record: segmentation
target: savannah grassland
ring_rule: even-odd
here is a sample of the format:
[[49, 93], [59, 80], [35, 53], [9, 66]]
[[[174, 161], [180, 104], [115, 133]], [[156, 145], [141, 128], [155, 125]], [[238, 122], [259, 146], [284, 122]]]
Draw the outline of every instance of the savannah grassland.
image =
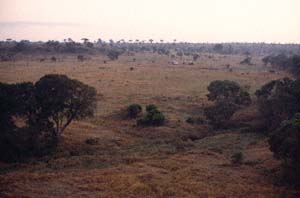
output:
[[[98, 92], [98, 105], [95, 117], [86, 120], [73, 122], [65, 132], [64, 137], [58, 149], [53, 155], [16, 164], [0, 164], [0, 197], [221, 197], [300, 197], [300, 191], [276, 185], [280, 163], [274, 159], [268, 147], [267, 138], [257, 133], [242, 133], [238, 128], [219, 131], [212, 130], [207, 124], [189, 124], [184, 121], [189, 117], [198, 118], [202, 116], [202, 106], [209, 104], [206, 98], [208, 84], [214, 80], [234, 80], [245, 86], [250, 86], [250, 92], [255, 103], [254, 91], [268, 81], [287, 76], [284, 71], [269, 72], [270, 68], [263, 65], [260, 57], [253, 57], [253, 65], [240, 65], [245, 56], [237, 55], [229, 55], [203, 54], [194, 65], [183, 65], [178, 57], [179, 65], [170, 65], [171, 58], [167, 56], [148, 54], [137, 54], [133, 56], [124, 54], [116, 61], [102, 62], [108, 58], [101, 55], [90, 55], [90, 60], [79, 62], [74, 55], [57, 55], [58, 62], [39, 62], [40, 56], [29, 56], [21, 57], [14, 62], [0, 62], [0, 82], [11, 83], [29, 81], [35, 82], [45, 74], [54, 73], [64, 74], [95, 87]], [[135, 121], [122, 118], [123, 109], [131, 103], [148, 104], [156, 104], [168, 118], [165, 126], [141, 128], [135, 126]], [[256, 122], [257, 113], [253, 105], [236, 113], [232, 122]], [[243, 152], [245, 160], [241, 165], [231, 164], [231, 155], [239, 151]], [[95, 144], [87, 144], [85, 140], [93, 138]], [[229, 63], [232, 72], [226, 67]]]

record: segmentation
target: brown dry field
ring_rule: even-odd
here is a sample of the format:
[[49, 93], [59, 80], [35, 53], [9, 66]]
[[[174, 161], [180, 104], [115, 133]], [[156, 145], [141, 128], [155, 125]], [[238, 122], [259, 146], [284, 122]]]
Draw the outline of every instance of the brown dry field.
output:
[[[65, 74], [95, 87], [98, 92], [98, 105], [95, 118], [73, 122], [65, 132], [63, 141], [55, 154], [38, 159], [32, 159], [25, 163], [7, 164], [0, 164], [0, 197], [164, 197], [267, 197], [300, 197], [300, 191], [277, 185], [279, 162], [274, 160], [268, 148], [267, 139], [258, 134], [250, 133], [242, 133], [237, 130], [211, 131], [208, 126], [199, 124], [186, 124], [186, 118], [200, 116], [202, 107], [207, 103], [206, 94], [206, 87], [213, 80], [234, 80], [245, 86], [249, 86], [253, 97], [254, 91], [268, 81], [286, 76], [284, 72], [269, 73], [270, 68], [263, 66], [260, 57], [254, 57], [252, 66], [238, 64], [245, 56], [227, 56], [203, 54], [194, 65], [169, 65], [170, 57], [150, 54], [138, 54], [133, 56], [122, 55], [117, 61], [102, 63], [106, 58], [100, 55], [92, 55], [89, 61], [77, 62], [76, 56], [66, 55], [58, 55], [59, 61], [55, 62], [46, 61], [41, 63], [38, 56], [24, 57], [14, 62], [0, 62], [0, 81], [10, 83], [26, 81], [36, 81], [45, 74], [54, 73]], [[165, 114], [168, 120], [165, 126], [141, 128], [135, 126], [135, 121], [122, 119], [120, 110], [132, 103], [139, 103], [144, 106], [152, 103], [157, 105]], [[253, 106], [237, 113], [232, 120], [250, 120], [257, 114]], [[241, 150], [246, 158], [241, 165], [231, 164], [230, 155]], [[89, 138], [97, 139], [98, 143], [90, 146], [84, 142]], [[225, 64], [230, 64], [233, 71], [229, 72]]]

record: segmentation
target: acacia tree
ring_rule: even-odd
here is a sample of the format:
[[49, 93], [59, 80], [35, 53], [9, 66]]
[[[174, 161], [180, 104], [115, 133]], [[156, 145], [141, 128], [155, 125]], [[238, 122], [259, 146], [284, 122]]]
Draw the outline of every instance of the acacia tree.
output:
[[84, 44], [85, 44], [89, 42], [89, 39], [87, 38], [82, 38], [81, 41], [82, 39]]
[[54, 126], [54, 132], [53, 137], [58, 140], [61, 135], [66, 128], [74, 119], [78, 119], [87, 117], [93, 115], [96, 104], [96, 92], [95, 88], [89, 86], [77, 80], [71, 79], [64, 75], [49, 74], [43, 77], [35, 84], [36, 90], [37, 115], [40, 119], [40, 121], [42, 117]]

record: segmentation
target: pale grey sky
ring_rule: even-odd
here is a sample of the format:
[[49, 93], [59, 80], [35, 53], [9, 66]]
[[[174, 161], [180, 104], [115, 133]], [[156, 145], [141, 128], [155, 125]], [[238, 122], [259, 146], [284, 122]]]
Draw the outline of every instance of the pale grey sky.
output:
[[180, 41], [201, 42], [279, 42], [283, 43], [292, 42], [300, 43], [300, 0], [0, 0], [0, 39], [12, 38], [17, 39], [44, 40], [55, 39], [59, 40], [70, 37], [77, 39], [86, 37], [92, 40], [99, 38], [106, 39], [147, 39], [152, 38], [156, 40], [162, 39], [171, 41], [175, 38]]

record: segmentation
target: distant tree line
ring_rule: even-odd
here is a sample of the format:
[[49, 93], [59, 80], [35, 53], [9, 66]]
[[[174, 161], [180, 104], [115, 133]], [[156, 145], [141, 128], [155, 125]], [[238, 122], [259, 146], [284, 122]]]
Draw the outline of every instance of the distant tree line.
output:
[[[272, 53], [277, 54], [283, 53], [288, 55], [295, 54], [300, 54], [300, 45], [296, 44], [276, 44], [254, 43], [219, 43], [215, 44], [203, 43], [171, 42], [156, 42], [152, 39], [149, 39], [149, 42], [138, 40], [138, 39], [126, 41], [122, 39], [118, 41], [109, 40], [108, 42], [100, 39], [96, 41], [92, 42], [85, 38], [82, 39], [83, 42], [76, 42], [69, 37], [62, 42], [51, 40], [44, 42], [32, 42], [27, 40], [15, 41], [12, 40], [0, 41], [0, 52], [2, 61], [11, 61], [16, 54], [25, 54], [68, 53], [82, 54], [85, 53], [89, 54], [99, 52], [107, 55], [116, 52], [121, 54], [125, 52], [133, 53], [142, 52], [140, 53], [147, 52], [156, 53], [164, 55], [176, 54], [182, 56], [191, 56], [196, 59], [199, 58], [194, 54], [203, 53], [235, 54], [254, 55], [259, 55], [264, 56]], [[109, 56], [110, 59], [113, 56]]]

